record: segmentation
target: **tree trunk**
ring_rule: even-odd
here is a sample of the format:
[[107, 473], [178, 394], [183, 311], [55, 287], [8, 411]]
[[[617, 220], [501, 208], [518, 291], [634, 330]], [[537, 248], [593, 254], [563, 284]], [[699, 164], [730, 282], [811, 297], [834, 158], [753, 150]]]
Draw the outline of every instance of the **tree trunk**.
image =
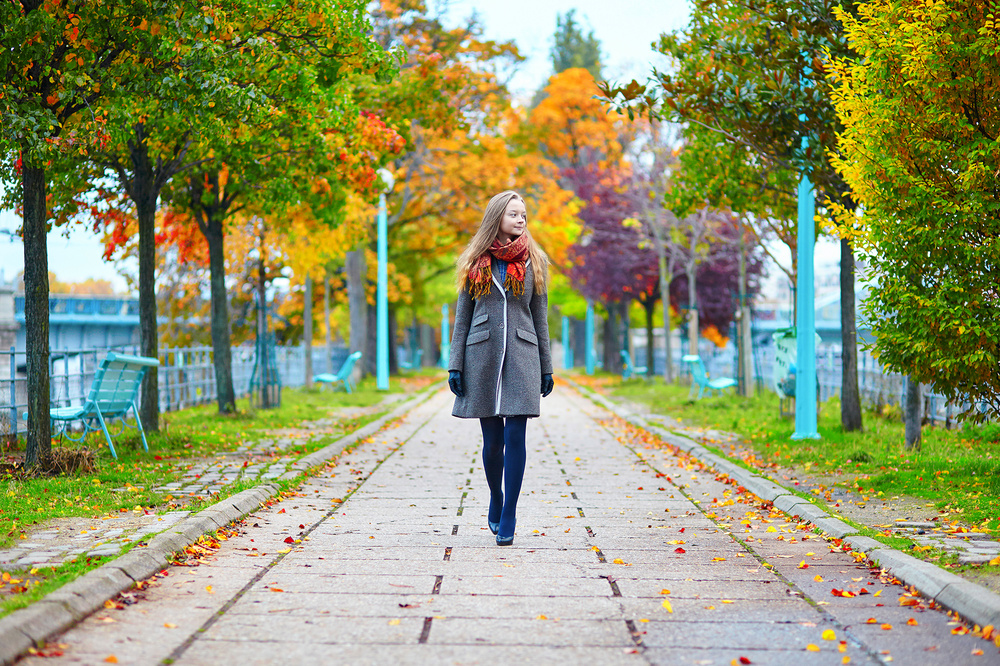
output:
[[313, 282], [311, 276], [306, 274], [304, 292], [304, 324], [303, 337], [304, 371], [305, 375], [304, 382], [305, 388], [311, 388], [313, 381], [312, 347], [313, 335], [313, 315], [312, 311], [313, 299]]
[[48, 280], [46, 183], [44, 169], [24, 164], [22, 173], [23, 191], [23, 230], [26, 344], [28, 420], [25, 463], [27, 467], [34, 467], [41, 458], [51, 454], [49, 339], [49, 285]]
[[369, 351], [367, 346], [368, 330], [368, 305], [365, 290], [366, 262], [363, 248], [345, 253], [345, 269], [347, 276], [347, 284], [350, 328], [349, 337], [349, 351], [353, 353], [360, 350], [364, 356], [362, 363], [356, 364], [361, 370], [362, 376], [368, 373], [369, 362], [374, 362], [374, 358], [369, 356]]
[[616, 304], [607, 304], [607, 316], [603, 322], [604, 334], [604, 343], [603, 356], [604, 370], [611, 373], [620, 374], [622, 369], [622, 364], [620, 355], [621, 345], [619, 333], [618, 317], [616, 315]]
[[389, 372], [390, 376], [398, 376], [399, 372], [397, 348], [397, 320], [395, 307], [390, 303], [387, 308], [388, 320], [388, 358]]
[[750, 335], [751, 318], [746, 287], [746, 242], [744, 230], [741, 224], [740, 233], [738, 289], [739, 299], [737, 340], [739, 373], [738, 374], [738, 388], [739, 394], [745, 397], [752, 397], [754, 392], [752, 373], [752, 341]]
[[846, 432], [863, 430], [863, 425], [858, 378], [858, 356], [856, 326], [855, 281], [855, 265], [853, 249], [847, 239], [842, 239], [840, 272], [842, 348], [842, 373], [841, 410], [842, 428]]
[[[672, 342], [672, 329], [670, 315], [670, 301], [669, 292], [672, 275], [668, 268], [663, 243], [658, 240], [656, 247], [658, 253], [659, 275], [659, 284], [664, 323], [664, 341], [665, 353], [664, 380], [667, 384], [672, 381], [674, 376], [671, 340]], [[652, 372], [652, 365], [649, 370]]]
[[369, 304], [366, 310], [366, 329], [369, 333], [363, 342], [364, 348], [363, 357], [365, 373], [372, 375], [376, 375], [377, 371], [377, 308]]
[[230, 325], [227, 294], [225, 282], [224, 236], [221, 221], [206, 215], [206, 238], [209, 250], [211, 310], [211, 332], [217, 393], [217, 403], [220, 414], [229, 414], [235, 412], [235, 396], [232, 378], [232, 363]]
[[922, 437], [921, 424], [921, 390], [920, 383], [910, 374], [906, 379], [906, 403], [904, 409], [904, 417], [905, 439], [904, 446], [906, 450], [920, 450]]
[[699, 320], [696, 296], [696, 270], [687, 269], [688, 287], [688, 328], [689, 348], [688, 353], [691, 355], [699, 355]]
[[330, 374], [334, 373], [332, 357], [332, 336], [331, 325], [330, 286], [329, 271], [325, 269], [324, 276], [324, 317], [325, 339], [326, 371]]
[[419, 326], [419, 346], [422, 351], [421, 362], [418, 367], [434, 367], [437, 363], [437, 347], [435, 343], [435, 331], [430, 325], [421, 323]]
[[269, 348], [267, 343], [266, 272], [264, 236], [261, 232], [260, 239], [260, 255], [257, 286], [258, 294], [257, 353], [260, 388], [259, 404], [261, 409], [268, 409], [272, 406], [270, 397], [269, 376], [270, 367], [269, 362]]
[[[155, 276], [156, 262], [155, 219], [158, 194], [154, 184], [154, 178], [145, 143], [140, 143], [132, 146], [133, 179], [130, 195], [136, 206], [139, 235], [138, 241], [140, 346], [142, 356], [158, 359], [158, 339]], [[144, 429], [148, 431], [159, 431], [159, 419], [158, 368], [154, 366], [148, 368], [143, 381], [140, 414]]]
[[654, 323], [654, 314], [656, 301], [651, 298], [643, 303], [646, 316], [646, 335], [647, 339], [645, 364], [647, 369], [646, 376], [651, 377], [654, 373], [654, 339], [653, 335]]

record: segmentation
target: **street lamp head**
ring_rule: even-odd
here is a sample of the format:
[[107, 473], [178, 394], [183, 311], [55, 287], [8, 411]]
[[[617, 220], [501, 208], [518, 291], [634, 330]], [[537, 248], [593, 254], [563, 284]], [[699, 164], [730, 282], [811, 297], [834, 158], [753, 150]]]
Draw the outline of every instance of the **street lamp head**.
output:
[[392, 189], [394, 185], [394, 176], [387, 168], [382, 168], [377, 171], [378, 178], [382, 181], [383, 185], [382, 191], [385, 193], [389, 193]]

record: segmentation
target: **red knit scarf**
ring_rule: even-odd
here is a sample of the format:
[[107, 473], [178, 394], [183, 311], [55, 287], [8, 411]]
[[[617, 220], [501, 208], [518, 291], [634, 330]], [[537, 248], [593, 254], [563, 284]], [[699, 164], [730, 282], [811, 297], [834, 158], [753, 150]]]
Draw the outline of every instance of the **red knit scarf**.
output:
[[515, 297], [519, 297], [523, 294], [524, 286], [526, 261], [529, 255], [529, 244], [527, 234], [523, 234], [505, 244], [501, 244], [499, 239], [495, 239], [487, 251], [481, 255], [471, 268], [468, 275], [469, 287], [472, 298], [477, 299], [489, 294], [491, 290], [492, 275], [491, 270], [491, 256], [508, 263], [504, 285], [505, 289], [510, 290]]

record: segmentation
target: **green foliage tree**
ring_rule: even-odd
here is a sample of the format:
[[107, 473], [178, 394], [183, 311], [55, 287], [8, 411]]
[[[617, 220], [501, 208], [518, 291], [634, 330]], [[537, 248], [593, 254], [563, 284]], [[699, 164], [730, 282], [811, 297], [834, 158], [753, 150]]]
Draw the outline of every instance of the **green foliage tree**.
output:
[[[117, 182], [119, 191], [131, 202], [131, 212], [137, 222], [138, 285], [141, 354], [151, 357], [158, 356], [156, 281], [156, 214], [161, 191], [174, 176], [198, 165], [202, 161], [191, 150], [197, 136], [205, 143], [205, 137], [225, 135], [232, 126], [247, 122], [263, 105], [250, 103], [248, 86], [237, 85], [232, 74], [243, 55], [232, 47], [234, 21], [253, 8], [241, 0], [225, 0], [204, 8], [201, 2], [176, 3], [173, 15], [159, 17], [150, 30], [164, 66], [136, 72], [136, 83], [143, 95], [119, 94], [105, 99], [103, 104], [110, 140], [90, 155], [95, 168], [90, 175], [93, 184], [106, 182], [109, 175]], [[154, 366], [144, 377], [140, 410], [145, 430], [159, 430], [158, 374]], [[117, 215], [113, 217], [112, 242], [117, 246], [127, 241], [126, 216]]]
[[844, 127], [831, 163], [851, 188], [860, 207], [844, 205], [836, 208], [838, 231], [860, 247], [871, 268], [872, 286], [866, 307], [880, 362], [909, 375], [910, 383], [929, 382], [950, 399], [970, 403], [964, 415], [974, 420], [1000, 418], [1000, 303], [997, 296], [997, 276], [1000, 265], [1000, 196], [995, 185], [1000, 168], [1000, 27], [987, 4], [954, 1], [874, 0], [860, 6], [856, 16], [844, 11], [837, 12], [856, 57], [834, 58], [830, 74], [835, 109]]
[[287, 208], [320, 193], [317, 209], [337, 209], [347, 182], [353, 180], [352, 187], [374, 191], [375, 175], [371, 165], [350, 163], [351, 148], [365, 125], [347, 86], [353, 73], [366, 72], [383, 79], [393, 71], [391, 57], [373, 40], [363, 1], [312, 0], [298, 3], [292, 11], [285, 7], [263, 8], [243, 16], [232, 26], [227, 43], [245, 56], [229, 73], [237, 84], [250, 87], [249, 97], [263, 106], [262, 119], [252, 125], [237, 124], [225, 135], [203, 137], [196, 150], [204, 162], [171, 187], [171, 205], [188, 213], [204, 237], [209, 249], [212, 344], [220, 414], [235, 411], [235, 392], [232, 384], [230, 327], [226, 287], [224, 243], [227, 219], [248, 206], [271, 213], [274, 221], [281, 222]]
[[[824, 77], [827, 59], [850, 54], [845, 33], [833, 10], [839, 4], [848, 16], [856, 11], [856, 2], [837, 3], [832, 0], [778, 0], [766, 4], [750, 0], [706, 0], [695, 5], [689, 24], [682, 32], [662, 35], [657, 49], [671, 59], [672, 67], [654, 72], [650, 87], [633, 81], [624, 86], [604, 85], [604, 95], [619, 102], [630, 116], [645, 112], [701, 127], [747, 148], [762, 183], [773, 180], [773, 170], [809, 174], [822, 204], [851, 205], [851, 191], [829, 161], [840, 126], [830, 98], [830, 84]], [[845, 432], [863, 427], [857, 381], [854, 287], [854, 254], [847, 238], [841, 243], [841, 301], [843, 358], [841, 422]]]
[[571, 9], [563, 15], [557, 14], [557, 27], [553, 37], [553, 45], [550, 51], [550, 58], [552, 62], [553, 72], [557, 74], [571, 68], [583, 68], [588, 70], [595, 79], [601, 79], [601, 62], [600, 43], [592, 30], [585, 35], [575, 16], [575, 10]]
[[32, 465], [51, 451], [49, 411], [50, 389], [49, 384], [48, 267], [46, 235], [50, 225], [63, 222], [75, 212], [73, 204], [60, 207], [46, 195], [51, 180], [64, 177], [78, 166], [82, 155], [107, 140], [104, 117], [95, 112], [95, 104], [119, 87], [130, 88], [138, 73], [151, 65], [149, 54], [155, 52], [148, 19], [171, 11], [173, 3], [162, 1], [87, 3], [77, 7], [45, 0], [23, 0], [0, 4], [0, 70], [4, 74], [0, 84], [0, 156], [4, 183], [21, 185], [5, 187], [10, 204], [16, 204], [21, 211], [24, 249], [28, 416], [26, 463]]

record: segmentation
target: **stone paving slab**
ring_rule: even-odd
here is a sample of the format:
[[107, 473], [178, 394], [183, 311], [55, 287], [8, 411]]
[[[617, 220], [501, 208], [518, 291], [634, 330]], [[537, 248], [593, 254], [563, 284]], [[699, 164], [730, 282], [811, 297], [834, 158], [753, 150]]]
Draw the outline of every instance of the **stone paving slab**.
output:
[[[660, 451], [629, 448], [607, 412], [561, 387], [543, 402], [544, 417], [529, 422], [529, 455], [514, 547], [497, 548], [485, 524], [486, 487], [479, 465], [479, 423], [450, 418], [451, 398], [442, 393], [414, 409], [397, 427], [343, 457], [337, 467], [308, 480], [294, 497], [251, 515], [212, 558], [188, 574], [176, 566], [135, 605], [96, 614], [65, 634], [63, 663], [101, 663], [112, 653], [120, 663], [239, 664], [305, 663], [383, 664], [474, 663], [728, 664], [742, 656], [760, 664], [840, 664], [847, 655], [853, 664], [935, 664], [988, 663], [997, 650], [983, 640], [952, 634], [947, 614], [928, 610], [918, 614], [918, 626], [906, 626], [907, 610], [898, 606], [901, 587], [881, 584], [866, 566], [759, 506], [727, 501], [733, 488], [688, 460]], [[848, 599], [831, 596], [831, 585], [866, 584], [883, 592]], [[875, 629], [861, 616], [878, 614], [895, 622], [893, 630]], [[976, 647], [987, 651], [987, 661], [967, 662]], [[192, 611], [180, 621], [169, 619], [188, 606]], [[834, 631], [838, 641], [823, 641], [824, 630]]]

